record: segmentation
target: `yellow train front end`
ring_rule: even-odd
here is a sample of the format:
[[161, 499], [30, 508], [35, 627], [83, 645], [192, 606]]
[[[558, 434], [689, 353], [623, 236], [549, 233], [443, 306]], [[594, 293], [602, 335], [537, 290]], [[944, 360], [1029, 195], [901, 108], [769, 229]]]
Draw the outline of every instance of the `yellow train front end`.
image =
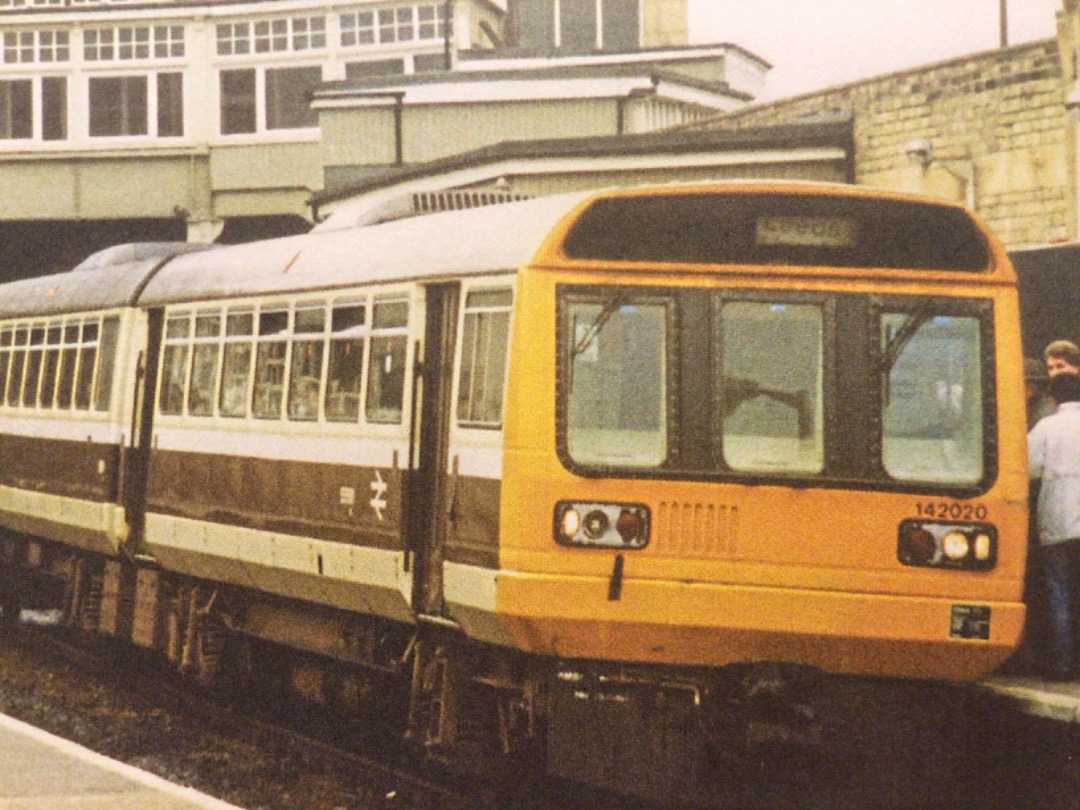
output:
[[[573, 216], [519, 279], [508, 389], [496, 607], [515, 647], [554, 659], [701, 668], [769, 662], [803, 665], [827, 672], [956, 680], [977, 679], [1009, 658], [1022, 634], [1028, 491], [1017, 304], [1011, 269], [998, 244], [963, 210], [886, 195], [823, 188], [774, 190], [749, 186], [738, 190], [667, 189], [656, 203], [617, 193]], [[897, 232], [958, 242], [952, 249], [893, 247]]]

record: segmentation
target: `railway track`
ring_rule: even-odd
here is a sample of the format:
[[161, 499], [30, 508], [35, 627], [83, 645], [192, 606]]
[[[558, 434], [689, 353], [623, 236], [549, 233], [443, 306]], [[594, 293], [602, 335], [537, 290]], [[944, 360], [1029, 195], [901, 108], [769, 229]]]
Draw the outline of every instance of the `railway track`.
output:
[[[339, 783], [353, 795], [345, 796], [350, 804], [334, 804], [332, 808], [426, 810], [501, 810], [510, 806], [541, 808], [536, 796], [517, 798], [507, 796], [501, 786], [468, 782], [406, 762], [400, 750], [374, 750], [370, 740], [360, 743], [339, 729], [304, 727], [301, 711], [269, 711], [266, 704], [257, 707], [249, 696], [238, 702], [222, 690], [207, 690], [162, 668], [131, 649], [122, 649], [101, 639], [78, 636], [56, 626], [23, 623], [5, 636], [0, 644], [48, 663], [59, 664], [111, 690], [197, 727], [237, 747], [239, 752], [254, 749], [281, 761], [284, 769], [310, 773], [307, 781]], [[280, 806], [297, 810], [309, 810], [304, 798], [295, 795], [293, 787], [282, 787], [290, 792], [289, 803]], [[132, 751], [128, 758], [140, 763], [160, 756], [160, 746], [155, 743], [153, 755]], [[210, 785], [209, 792], [222, 789], [237, 791], [236, 785]], [[311, 810], [325, 810], [320, 798], [312, 798]], [[202, 758], [233, 758], [229, 755], [206, 752]], [[94, 714], [105, 710], [87, 707]], [[338, 791], [334, 802], [343, 798]]]

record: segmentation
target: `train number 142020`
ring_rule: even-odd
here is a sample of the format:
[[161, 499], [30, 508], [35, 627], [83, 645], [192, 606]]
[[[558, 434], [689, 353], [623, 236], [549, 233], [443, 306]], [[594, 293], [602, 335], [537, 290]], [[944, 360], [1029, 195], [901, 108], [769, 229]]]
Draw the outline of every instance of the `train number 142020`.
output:
[[988, 508], [982, 504], [975, 504], [938, 501], [929, 501], [916, 503], [916, 513], [918, 517], [925, 518], [943, 519], [968, 521], [975, 520], [982, 521], [988, 518]]

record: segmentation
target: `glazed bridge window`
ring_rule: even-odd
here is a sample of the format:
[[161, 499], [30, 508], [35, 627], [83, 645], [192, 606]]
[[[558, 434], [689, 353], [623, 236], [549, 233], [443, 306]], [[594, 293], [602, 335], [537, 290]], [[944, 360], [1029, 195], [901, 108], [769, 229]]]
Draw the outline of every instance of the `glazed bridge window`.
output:
[[474, 290], [467, 293], [465, 310], [457, 410], [459, 424], [488, 427], [496, 427], [501, 424], [507, 360], [512, 293], [508, 290]]
[[30, 139], [33, 133], [32, 83], [28, 78], [18, 80], [0, 80], [0, 139]]
[[73, 405], [78, 409], [104, 411], [110, 407], [119, 331], [119, 319], [113, 315], [104, 319], [96, 318], [72, 321], [53, 321], [2, 327], [0, 331], [0, 385], [3, 389], [2, 402], [9, 406], [27, 409], [70, 409]]
[[667, 339], [671, 306], [664, 302], [627, 301], [618, 293], [601, 302], [573, 302], [568, 307], [564, 340], [569, 352], [567, 422], [567, 445], [570, 456], [576, 464], [632, 468], [659, 467], [668, 456], [667, 410], [668, 390]]
[[[13, 140], [39, 138], [44, 141], [59, 140], [67, 138], [67, 79], [63, 76], [43, 76], [37, 79], [0, 80], [0, 140]], [[35, 133], [35, 126], [40, 126], [40, 133]]]
[[223, 70], [219, 73], [220, 128], [221, 134], [245, 134], [281, 129], [317, 127], [317, 115], [310, 105], [311, 93], [322, 80], [322, 67], [313, 65], [282, 68], [242, 68]]
[[[154, 73], [156, 74], [95, 77], [89, 78], [89, 134], [94, 137], [155, 135], [159, 137], [183, 136], [183, 78], [181, 73]], [[155, 110], [156, 114], [151, 117], [150, 110]]]
[[3, 33], [0, 54], [0, 61], [8, 64], [25, 63], [50, 63], [67, 62], [70, 57], [70, 39], [69, 32], [65, 30], [48, 30], [24, 31], [8, 31]]

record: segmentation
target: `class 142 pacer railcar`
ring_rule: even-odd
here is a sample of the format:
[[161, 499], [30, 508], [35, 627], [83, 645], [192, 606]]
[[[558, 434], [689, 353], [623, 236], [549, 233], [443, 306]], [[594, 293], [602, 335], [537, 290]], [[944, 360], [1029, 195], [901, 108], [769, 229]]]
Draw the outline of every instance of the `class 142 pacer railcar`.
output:
[[939, 683], [971, 681], [997, 668], [1014, 650], [1023, 629], [1028, 475], [1015, 275], [998, 241], [962, 207], [846, 185], [742, 182], [578, 193], [343, 227], [332, 218], [309, 234], [231, 247], [147, 244], [112, 247], [64, 274], [0, 285], [0, 490], [4, 616], [44, 602], [62, 610], [66, 623], [158, 652], [194, 678], [277, 683], [334, 717], [394, 718], [418, 750], [447, 761], [537, 761], [552, 774], [647, 796], [667, 795], [708, 779], [711, 765], [759, 740], [847, 739], [822, 708], [851, 683], [898, 690], [906, 707]]

